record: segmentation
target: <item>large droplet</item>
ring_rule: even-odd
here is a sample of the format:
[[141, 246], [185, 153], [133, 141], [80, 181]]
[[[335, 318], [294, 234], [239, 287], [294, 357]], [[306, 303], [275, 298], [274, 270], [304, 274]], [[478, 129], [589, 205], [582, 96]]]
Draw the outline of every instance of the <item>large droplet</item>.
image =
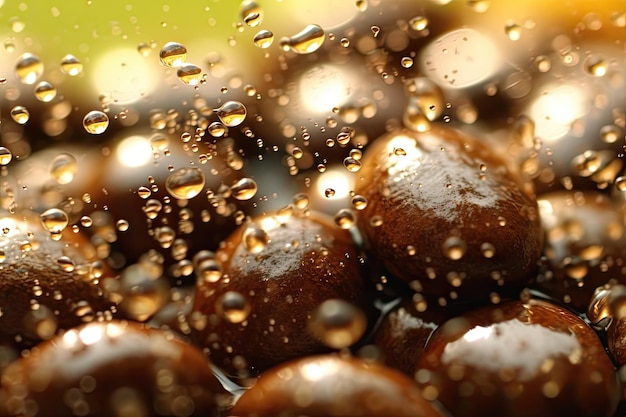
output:
[[245, 120], [247, 113], [246, 107], [241, 103], [237, 101], [226, 101], [223, 105], [213, 111], [217, 114], [217, 115], [224, 126], [231, 127], [235, 127], [241, 124]]
[[187, 50], [185, 46], [179, 43], [175, 42], [167, 42], [162, 48], [159, 54], [160, 60], [162, 64], [168, 67], [178, 67], [185, 63], [187, 56]]
[[180, 81], [185, 84], [194, 86], [199, 85], [202, 81], [204, 77], [203, 71], [199, 66], [192, 64], [183, 64], [178, 67], [177, 72], [177, 76]]
[[0, 165], [4, 166], [9, 164], [11, 161], [13, 156], [11, 151], [7, 148], [3, 146], [0, 146]]
[[233, 185], [232, 185], [230, 189], [233, 197], [238, 200], [248, 200], [252, 198], [256, 193], [258, 188], [256, 183], [253, 179], [249, 178], [242, 178]]
[[76, 173], [78, 167], [78, 163], [76, 158], [72, 155], [67, 153], [61, 153], [54, 158], [50, 166], [50, 173], [55, 179], [59, 184], [68, 184], [73, 180]]
[[323, 29], [317, 25], [307, 25], [302, 31], [291, 37], [281, 39], [280, 45], [285, 52], [290, 50], [299, 54], [308, 54], [316, 51], [323, 45], [325, 38], [325, 34]]
[[195, 168], [180, 168], [171, 173], [166, 180], [165, 185], [168, 192], [171, 196], [177, 199], [190, 199], [198, 195], [202, 190], [205, 184], [205, 177], [203, 172], [199, 168]]
[[39, 57], [30, 53], [24, 53], [19, 59], [16, 65], [16, 74], [18, 78], [22, 83], [29, 84], [34, 84], [44, 71], [44, 66]]
[[54, 234], [61, 233], [65, 228], [68, 224], [69, 220], [66, 212], [60, 209], [56, 208], [51, 208], [41, 213], [40, 217], [42, 224], [47, 231]]
[[75, 56], [71, 54], [67, 54], [62, 58], [60, 66], [62, 71], [67, 74], [71, 76], [76, 76], [82, 72], [83, 66], [81, 62]]
[[88, 133], [93, 134], [101, 134], [107, 130], [109, 123], [109, 118], [104, 112], [95, 110], [88, 113], [83, 119], [83, 126]]
[[365, 315], [361, 310], [345, 300], [337, 299], [330, 299], [322, 303], [316, 308], [308, 325], [309, 330], [315, 337], [320, 339], [326, 345], [335, 349], [342, 349], [350, 346], [357, 342], [363, 335], [367, 326], [367, 321]]
[[417, 77], [406, 80], [404, 84], [405, 93], [411, 102], [410, 105], [416, 106], [420, 113], [427, 117], [430, 122], [436, 119], [443, 113], [445, 107], [443, 93], [440, 87], [426, 77]]

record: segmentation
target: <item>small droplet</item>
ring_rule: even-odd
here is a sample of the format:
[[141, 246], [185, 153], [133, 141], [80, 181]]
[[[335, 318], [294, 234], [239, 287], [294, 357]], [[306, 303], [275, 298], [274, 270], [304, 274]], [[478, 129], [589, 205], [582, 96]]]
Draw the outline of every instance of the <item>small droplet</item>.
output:
[[175, 42], [167, 42], [162, 48], [159, 54], [160, 60], [162, 64], [168, 67], [178, 67], [184, 64], [187, 58], [187, 50], [185, 46], [179, 43]]
[[426, 17], [422, 16], [415, 16], [409, 20], [409, 24], [411, 28], [412, 29], [416, 31], [422, 31], [428, 27], [428, 20]]
[[209, 133], [215, 138], [224, 136], [226, 133], [228, 129], [220, 122], [213, 122], [209, 125], [208, 129]]
[[608, 64], [602, 57], [591, 55], [585, 59], [584, 64], [584, 68], [587, 73], [593, 76], [598, 77], [602, 77], [607, 73], [608, 69]]
[[56, 208], [51, 208], [41, 213], [40, 217], [42, 224], [46, 230], [52, 233], [59, 233], [63, 231], [68, 224], [69, 220], [66, 212], [60, 209]]
[[544, 55], [540, 55], [535, 58], [535, 64], [539, 72], [545, 73], [550, 71], [552, 65], [551, 60], [548, 56]]
[[367, 320], [364, 312], [347, 301], [339, 299], [331, 299], [325, 301], [318, 306], [314, 311], [310, 321], [308, 323], [308, 328], [314, 337], [319, 338], [327, 346], [334, 349], [341, 349], [349, 347], [361, 339], [365, 332], [367, 325]]
[[232, 185], [230, 189], [233, 197], [238, 200], [242, 201], [251, 199], [256, 193], [258, 189], [256, 182], [250, 178], [243, 178]]
[[252, 224], [244, 230], [242, 238], [243, 244], [247, 251], [254, 254], [262, 251], [267, 245], [271, 241], [265, 230], [261, 228], [256, 224]]
[[296, 208], [300, 210], [305, 210], [309, 205], [309, 197], [307, 194], [303, 193], [297, 193], [293, 198], [293, 202]]
[[[605, 125], [600, 130], [600, 136], [603, 142], [611, 144], [617, 142], [622, 134], [620, 128], [614, 125]], [[623, 138], [626, 139], [626, 136]]]
[[626, 192], [626, 176], [618, 176], [615, 180], [615, 185], [618, 190], [624, 192]]
[[61, 60], [60, 66], [62, 71], [67, 74], [71, 76], [75, 76], [81, 73], [83, 69], [82, 63], [75, 56], [71, 54], [66, 54]]
[[367, 206], [367, 198], [361, 195], [355, 195], [352, 199], [352, 204], [354, 208], [358, 210], [362, 210], [366, 208]]
[[42, 62], [39, 57], [30, 53], [25, 53], [19, 58], [15, 68], [17, 77], [22, 83], [27, 84], [34, 84], [44, 71], [44, 66]]
[[128, 230], [130, 226], [128, 221], [124, 219], [119, 219], [116, 223], [116, 229], [121, 232], [124, 232]]
[[241, 293], [233, 291], [228, 291], [220, 296], [217, 300], [215, 305], [215, 309], [218, 315], [231, 323], [240, 323], [247, 319], [250, 310], [250, 306], [246, 298]]
[[410, 57], [403, 57], [401, 60], [401, 64], [403, 68], [407, 68], [407, 69], [412, 67], [414, 62], [412, 58]]
[[247, 113], [246, 107], [241, 103], [237, 101], [226, 101], [223, 105], [213, 111], [217, 114], [222, 124], [228, 127], [235, 127], [241, 124], [245, 120]]
[[28, 109], [22, 106], [16, 106], [11, 109], [10, 114], [12, 119], [17, 123], [22, 125], [28, 122], [30, 115]]
[[93, 134], [101, 134], [105, 132], [108, 127], [109, 123], [109, 118], [104, 112], [95, 110], [88, 113], [83, 119], [83, 126], [88, 133]]
[[466, 246], [465, 241], [460, 238], [456, 236], [450, 236], [443, 242], [442, 247], [442, 251], [444, 255], [448, 258], [452, 260], [457, 260], [461, 259], [464, 255], [466, 250]]
[[57, 259], [57, 264], [66, 272], [71, 272], [75, 270], [75, 264], [73, 260], [67, 256], [62, 256]]
[[258, 47], [262, 49], [266, 49], [270, 47], [273, 43], [274, 39], [274, 35], [271, 31], [267, 30], [261, 30], [255, 34], [253, 40], [254, 44]]
[[144, 42], [140, 42], [137, 47], [137, 50], [141, 56], [146, 57], [150, 55], [152, 51], [152, 46], [151, 48], [150, 44]]
[[302, 31], [291, 37], [281, 39], [280, 45], [285, 52], [290, 50], [299, 54], [308, 54], [316, 51], [323, 45], [325, 38], [325, 34], [322, 28], [317, 25], [307, 25]]
[[492, 244], [488, 242], [483, 242], [485, 243], [482, 243], [480, 248], [482, 253], [485, 258], [492, 258], [495, 254], [495, 246]]
[[10, 163], [12, 159], [12, 155], [11, 151], [7, 148], [3, 146], [0, 146], [0, 165], [4, 166], [9, 164]]
[[346, 168], [349, 172], [355, 172], [359, 171], [361, 167], [361, 163], [360, 161], [356, 159], [351, 157], [348, 157], [344, 159], [343, 163]]
[[327, 188], [326, 190], [325, 188], [324, 194], [326, 198], [331, 198], [335, 196], [336, 192], [335, 190], [331, 188]]
[[517, 41], [521, 38], [521, 34], [522, 28], [518, 24], [512, 23], [508, 23], [505, 27], [505, 32], [509, 38], [509, 39], [513, 41]]
[[35, 88], [34, 92], [37, 99], [43, 102], [49, 102], [53, 100], [57, 95], [57, 91], [55, 87], [50, 83], [46, 81], [41, 81]]
[[334, 221], [336, 225], [343, 229], [349, 229], [354, 225], [355, 221], [355, 217], [352, 211], [348, 209], [341, 209], [334, 215]]
[[262, 22], [263, 18], [263, 10], [255, 1], [251, 0], [244, 0], [240, 5], [240, 16], [244, 23], [250, 27], [256, 27]]
[[78, 161], [73, 155], [65, 153], [61, 153], [54, 158], [50, 166], [50, 173], [55, 179], [59, 184], [69, 184], [73, 180], [78, 168]]
[[176, 199], [190, 199], [198, 195], [202, 190], [205, 184], [205, 177], [203, 172], [198, 168], [180, 168], [171, 173], [166, 180], [165, 186], [169, 194]]
[[177, 76], [180, 81], [185, 84], [195, 86], [200, 85], [204, 77], [202, 70], [199, 66], [193, 64], [185, 63], [178, 66], [177, 72]]

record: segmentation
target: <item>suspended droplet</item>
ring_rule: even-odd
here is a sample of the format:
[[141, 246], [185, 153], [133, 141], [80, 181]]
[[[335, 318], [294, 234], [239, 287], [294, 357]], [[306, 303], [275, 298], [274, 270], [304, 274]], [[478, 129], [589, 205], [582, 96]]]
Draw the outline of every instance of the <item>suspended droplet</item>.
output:
[[356, 172], [360, 170], [361, 166], [361, 162], [357, 159], [350, 157], [348, 157], [344, 159], [343, 163], [346, 168], [349, 172]]
[[120, 295], [122, 300], [120, 306], [126, 315], [132, 319], [143, 322], [147, 320], [162, 308], [168, 299], [169, 291], [169, 286], [164, 278], [162, 278], [162, 266], [153, 262], [145, 261], [128, 266], [121, 272], [116, 293]]
[[240, 323], [247, 319], [250, 310], [250, 306], [246, 298], [241, 293], [233, 291], [228, 291], [220, 296], [217, 300], [215, 306], [215, 310], [219, 316], [231, 323]]
[[247, 113], [246, 107], [241, 103], [237, 101], [226, 101], [223, 105], [213, 111], [217, 114], [222, 124], [228, 127], [235, 127], [241, 124], [245, 120]]
[[[600, 130], [600, 136], [603, 142], [611, 144], [617, 142], [622, 134], [620, 128], [615, 125], [604, 125]], [[626, 139], [626, 136], [623, 137]]]
[[77, 170], [78, 166], [78, 161], [73, 155], [65, 153], [61, 153], [54, 158], [50, 166], [50, 173], [55, 179], [59, 184], [68, 184], [73, 180]]
[[626, 176], [618, 176], [615, 180], [615, 186], [619, 191], [626, 192]]
[[422, 31], [428, 27], [428, 20], [426, 17], [419, 15], [421, 16], [416, 16], [412, 18], [409, 21], [410, 28], [416, 31]]
[[215, 257], [215, 253], [207, 250], [202, 250], [196, 254], [193, 259], [194, 270], [199, 278], [207, 282], [212, 283], [219, 281], [222, 276], [222, 268], [220, 262]]
[[305, 193], [297, 193], [293, 198], [293, 202], [296, 208], [300, 209], [301, 210], [305, 210], [309, 205], [309, 196]]
[[202, 81], [204, 77], [202, 70], [199, 66], [192, 64], [186, 63], [178, 66], [177, 72], [177, 76], [180, 81], [185, 84], [194, 86], [199, 85]]
[[518, 24], [512, 23], [508, 23], [505, 27], [505, 32], [511, 41], [518, 41], [521, 37], [521, 32], [522, 28]]
[[412, 67], [414, 62], [412, 58], [410, 57], [403, 57], [401, 60], [401, 64], [403, 68], [407, 68], [407, 69]]
[[271, 31], [267, 30], [261, 30], [256, 33], [253, 39], [254, 44], [261, 49], [265, 49], [270, 47], [273, 43], [274, 39], [274, 35]]
[[354, 225], [355, 221], [355, 217], [352, 211], [348, 209], [341, 209], [334, 215], [334, 221], [336, 225], [343, 229], [349, 229]]
[[108, 127], [109, 123], [109, 118], [104, 112], [95, 110], [88, 112], [83, 119], [83, 125], [86, 131], [91, 134], [101, 134], [105, 132]]
[[154, 199], [151, 199], [147, 200], [145, 205], [143, 208], [144, 213], [145, 213], [147, 218], [151, 220], [153, 220], [157, 218], [162, 209], [162, 203], [158, 200]]
[[16, 106], [11, 109], [10, 114], [12, 119], [17, 123], [22, 125], [28, 122], [30, 115], [28, 109], [22, 106]]
[[198, 195], [202, 190], [205, 184], [205, 177], [203, 172], [198, 168], [180, 168], [171, 173], [166, 180], [165, 185], [168, 192], [171, 196], [177, 199], [190, 199]]
[[116, 223], [116, 229], [121, 232], [124, 232], [128, 230], [130, 226], [129, 222], [127, 220], [123, 219], [119, 219]]
[[313, 312], [311, 319], [308, 323], [308, 328], [312, 335], [320, 340], [327, 346], [334, 349], [341, 349], [349, 347], [361, 339], [364, 334], [367, 327], [367, 320], [364, 312], [347, 301], [339, 299], [331, 299], [323, 302]]
[[442, 251], [444, 255], [448, 258], [452, 260], [457, 260], [461, 259], [464, 255], [467, 249], [465, 241], [460, 238], [456, 236], [450, 236], [443, 242], [442, 247]]
[[263, 18], [263, 10], [255, 1], [251, 0], [243, 0], [240, 6], [240, 16], [244, 23], [250, 27], [256, 27], [262, 22]]
[[602, 77], [607, 73], [608, 69], [608, 64], [602, 57], [591, 55], [585, 59], [584, 64], [584, 68], [587, 73], [594, 76], [598, 77]]
[[407, 107], [414, 107], [430, 121], [434, 120], [441, 116], [445, 108], [443, 93], [440, 87], [436, 85], [433, 81], [426, 77], [417, 77], [406, 80], [404, 84], [405, 93], [409, 99], [409, 103]]
[[322, 28], [317, 25], [308, 25], [299, 33], [291, 37], [281, 39], [280, 45], [285, 52], [290, 50], [299, 54], [308, 54], [317, 51], [322, 45], [325, 39], [325, 34]]
[[267, 245], [270, 241], [269, 237], [265, 230], [261, 228], [257, 225], [253, 223], [244, 230], [242, 238], [243, 244], [247, 251], [254, 254], [262, 251]]
[[221, 137], [225, 135], [228, 129], [220, 122], [213, 122], [209, 125], [208, 130], [212, 137]]
[[168, 67], [178, 67], [184, 64], [187, 58], [187, 50], [185, 46], [179, 43], [175, 42], [167, 42], [162, 48], [159, 54], [160, 60], [162, 64]]
[[482, 253], [485, 258], [492, 258], [495, 254], [495, 246], [491, 243], [487, 242], [483, 242], [485, 243], [482, 243], [480, 248]]
[[253, 179], [249, 178], [242, 178], [229, 188], [233, 197], [238, 200], [242, 201], [251, 199], [256, 193], [258, 188], [256, 183]]
[[67, 74], [71, 76], [76, 76], [82, 72], [83, 66], [81, 62], [75, 56], [71, 54], [66, 54], [61, 60], [60, 66], [62, 71]]
[[352, 199], [352, 204], [354, 208], [358, 210], [362, 210], [366, 208], [367, 206], [367, 199], [365, 196], [359, 195], [355, 195]]
[[56, 88], [50, 83], [46, 81], [41, 81], [35, 88], [34, 92], [37, 99], [43, 102], [49, 102], [53, 100], [56, 96], [57, 92]]
[[152, 46], [151, 48], [150, 44], [144, 42], [140, 42], [137, 47], [137, 50], [141, 56], [146, 57], [150, 55], [152, 51]]
[[44, 66], [40, 59], [36, 55], [29, 53], [25, 53], [19, 58], [15, 68], [17, 77], [22, 83], [27, 84], [34, 84], [44, 71]]
[[10, 163], [12, 159], [12, 155], [11, 151], [7, 148], [3, 146], [0, 146], [0, 165], [4, 166], [9, 164]]
[[69, 220], [66, 212], [60, 209], [56, 208], [52, 208], [47, 210], [40, 214], [40, 218], [43, 225], [45, 229], [51, 233], [59, 233], [63, 231], [68, 224]]

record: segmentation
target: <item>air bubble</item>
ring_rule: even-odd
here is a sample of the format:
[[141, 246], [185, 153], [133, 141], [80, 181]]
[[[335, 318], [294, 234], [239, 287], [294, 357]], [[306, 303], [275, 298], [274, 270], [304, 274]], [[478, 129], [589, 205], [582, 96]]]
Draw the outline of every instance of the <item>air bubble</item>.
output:
[[442, 251], [445, 256], [449, 259], [453, 260], [457, 260], [461, 259], [464, 255], [467, 249], [465, 241], [460, 238], [456, 236], [450, 236], [443, 242], [442, 247]]
[[0, 165], [4, 166], [9, 164], [12, 160], [13, 156], [10, 150], [4, 146], [0, 146]]
[[318, 306], [314, 311], [310, 321], [308, 323], [308, 328], [312, 335], [320, 340], [327, 346], [334, 349], [341, 349], [349, 347], [361, 339], [367, 327], [367, 320], [365, 314], [358, 308], [347, 301], [339, 299], [331, 299], [325, 301]]

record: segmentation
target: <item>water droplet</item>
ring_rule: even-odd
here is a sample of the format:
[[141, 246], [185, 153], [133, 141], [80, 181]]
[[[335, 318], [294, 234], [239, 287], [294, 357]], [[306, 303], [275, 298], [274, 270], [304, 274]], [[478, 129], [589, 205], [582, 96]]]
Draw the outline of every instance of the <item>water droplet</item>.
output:
[[591, 55], [585, 59], [584, 64], [584, 68], [587, 73], [594, 76], [598, 77], [602, 77], [607, 73], [608, 69], [608, 64], [602, 57]]
[[22, 106], [16, 106], [11, 109], [10, 114], [12, 119], [17, 123], [22, 125], [28, 122], [30, 115], [28, 109]]
[[3, 146], [0, 146], [0, 165], [4, 166], [9, 164], [10, 163], [12, 159], [12, 155], [11, 151], [7, 148]]
[[39, 57], [30, 53], [25, 53], [19, 58], [15, 68], [16, 74], [18, 78], [22, 83], [27, 84], [34, 84], [44, 71], [44, 66]]
[[35, 88], [34, 92], [37, 99], [43, 102], [50, 102], [56, 97], [57, 93], [57, 89], [50, 83], [46, 81], [41, 81]]
[[324, 194], [326, 198], [331, 198], [335, 196], [336, 192], [335, 190], [331, 188], [327, 188], [326, 190], [325, 188]]
[[43, 225], [45, 229], [51, 233], [59, 233], [63, 231], [68, 224], [69, 220], [66, 212], [60, 209], [56, 208], [52, 208], [47, 210], [40, 214], [40, 218]]
[[185, 84], [195, 86], [200, 85], [204, 77], [202, 70], [199, 66], [193, 64], [185, 63], [178, 66], [177, 72], [177, 76], [180, 81]]
[[83, 119], [83, 126], [88, 133], [93, 134], [101, 134], [107, 130], [109, 123], [109, 118], [104, 112], [95, 110], [88, 112]]
[[244, 230], [242, 238], [243, 244], [247, 251], [254, 254], [262, 251], [267, 245], [271, 241], [265, 230], [261, 228], [257, 225], [253, 223]]
[[403, 57], [401, 60], [401, 65], [403, 68], [407, 68], [407, 69], [412, 67], [414, 62], [412, 58], [410, 57]]
[[150, 44], [144, 42], [140, 42], [137, 47], [137, 50], [141, 56], [146, 57], [150, 55], [152, 51], [152, 46], [151, 48]]
[[161, 49], [159, 54], [160, 60], [162, 64], [168, 67], [178, 67], [185, 63], [187, 56], [187, 50], [185, 46], [179, 43], [175, 42], [168, 42]]
[[622, 12], [616, 11], [611, 14], [611, 21], [613, 25], [613, 26], [617, 27], [622, 28], [626, 27], [626, 12]]
[[406, 80], [404, 86], [405, 93], [409, 98], [409, 104], [407, 107], [413, 106], [430, 121], [437, 119], [443, 112], [445, 108], [442, 89], [432, 81], [426, 77], [417, 77]]
[[250, 310], [250, 306], [246, 298], [241, 293], [233, 291], [228, 291], [220, 296], [217, 300], [215, 306], [215, 310], [219, 316], [231, 323], [240, 323], [247, 319]]
[[73, 272], [75, 269], [75, 264], [73, 260], [67, 256], [62, 256], [57, 259], [57, 264], [66, 272]]
[[128, 230], [130, 226], [128, 221], [124, 219], [119, 219], [116, 223], [116, 229], [121, 232], [124, 232]]
[[341, 349], [349, 347], [361, 339], [365, 332], [367, 325], [367, 320], [364, 312], [347, 301], [339, 299], [331, 299], [323, 302], [314, 310], [311, 319], [308, 323], [308, 328], [312, 335], [320, 340], [329, 347], [335, 349]]
[[474, 11], [478, 13], [484, 13], [489, 9], [490, 5], [490, 1], [488, 0], [467, 0], [466, 4], [469, 7]]
[[461, 259], [464, 255], [466, 250], [466, 245], [465, 241], [460, 238], [456, 236], [450, 236], [443, 242], [442, 247], [442, 251], [445, 256], [449, 259], [453, 260], [457, 260]]
[[296, 208], [300, 210], [304, 210], [308, 208], [309, 204], [309, 197], [307, 194], [303, 193], [297, 193], [293, 198], [293, 202]]
[[280, 45], [285, 52], [290, 50], [299, 54], [308, 54], [317, 51], [322, 45], [325, 39], [325, 34], [322, 28], [317, 25], [307, 25], [302, 31], [291, 37], [281, 39]]
[[202, 171], [198, 168], [180, 168], [171, 173], [166, 180], [165, 186], [169, 194], [176, 199], [190, 199], [198, 195], [202, 190], [205, 184], [205, 177]]
[[139, 263], [130, 265], [121, 272], [116, 292], [122, 297], [120, 308], [132, 319], [143, 322], [147, 320], [157, 312], [167, 301], [169, 293], [169, 287], [165, 279], [162, 278], [162, 266], [154, 262], [142, 260]]
[[355, 195], [352, 199], [352, 204], [354, 208], [358, 210], [362, 210], [366, 208], [367, 206], [367, 198], [361, 195]]
[[615, 180], [615, 185], [618, 190], [624, 192], [626, 192], [626, 177], [624, 176], [618, 176]]
[[428, 27], [428, 23], [429, 23], [427, 18], [423, 16], [415, 16], [409, 20], [409, 24], [411, 28], [412, 29], [416, 31], [422, 31], [426, 29]]
[[495, 246], [492, 244], [488, 242], [483, 242], [485, 243], [482, 243], [480, 248], [482, 253], [485, 258], [492, 258], [495, 254]]
[[226, 101], [223, 105], [213, 111], [217, 114], [222, 124], [228, 127], [235, 127], [241, 124], [245, 120], [247, 113], [246, 107], [241, 103], [237, 101]]
[[83, 69], [82, 63], [75, 56], [71, 54], [66, 54], [61, 60], [60, 67], [63, 72], [71, 76], [75, 76], [81, 73]]
[[161, 247], [165, 249], [170, 248], [174, 242], [176, 237], [176, 232], [171, 227], [167, 226], [162, 226], [164, 227], [159, 227], [155, 229], [155, 238]]
[[256, 193], [258, 188], [256, 183], [253, 179], [249, 178], [242, 178], [233, 185], [231, 186], [230, 190], [234, 198], [241, 201], [251, 199]]
[[93, 219], [90, 217], [86, 215], [85, 215], [81, 217], [80, 222], [81, 226], [88, 228], [92, 226], [93, 224]]
[[349, 172], [355, 172], [359, 171], [361, 167], [361, 163], [360, 161], [356, 159], [351, 157], [348, 157], [344, 159], [343, 163], [346, 168]]
[[267, 30], [261, 30], [255, 34], [253, 40], [254, 44], [261, 49], [265, 49], [270, 47], [273, 43], [274, 39], [274, 35], [271, 31]]
[[241, 4], [239, 9], [241, 18], [245, 24], [251, 27], [256, 27], [262, 22], [263, 18], [263, 11], [261, 7], [254, 1], [250, 0], [244, 0]]
[[215, 253], [207, 250], [202, 250], [195, 255], [194, 254], [193, 263], [195, 272], [198, 277], [206, 282], [213, 283], [219, 281], [222, 276], [222, 268], [220, 262], [215, 257]]
[[225, 135], [227, 131], [227, 128], [220, 122], [213, 122], [209, 125], [208, 130], [211, 135], [212, 136], [216, 138], [221, 137]]
[[352, 211], [344, 208], [339, 210], [334, 217], [334, 221], [336, 225], [343, 229], [349, 229], [354, 225], [355, 221], [355, 217]]
[[515, 23], [507, 23], [505, 27], [505, 32], [511, 41], [518, 41], [521, 37], [521, 33], [522, 29], [521, 26]]
[[[600, 130], [600, 136], [603, 142], [611, 144], [617, 142], [622, 134], [620, 128], [614, 125], [605, 125]], [[626, 139], [626, 136], [623, 137]]]
[[59, 184], [69, 184], [73, 180], [77, 170], [78, 166], [78, 161], [73, 155], [65, 153], [61, 153], [54, 158], [50, 166], [50, 173], [55, 179]]
[[538, 71], [544, 73], [549, 72], [551, 68], [552, 64], [551, 60], [548, 56], [544, 55], [540, 55], [535, 58], [535, 64]]

